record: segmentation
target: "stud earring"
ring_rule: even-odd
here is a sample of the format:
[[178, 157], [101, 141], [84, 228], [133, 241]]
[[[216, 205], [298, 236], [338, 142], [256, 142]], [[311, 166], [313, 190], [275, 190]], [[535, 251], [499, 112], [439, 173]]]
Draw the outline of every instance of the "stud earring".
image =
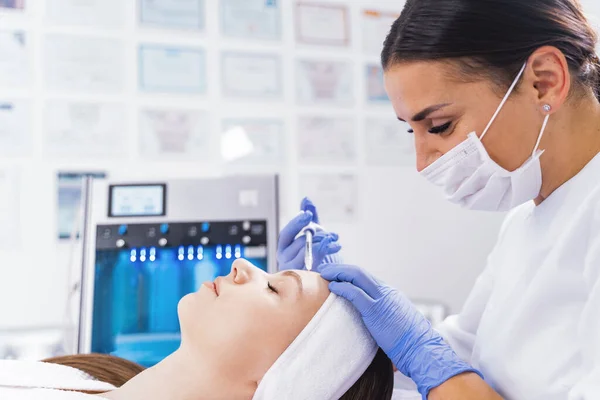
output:
[[552, 109], [550, 105], [549, 104], [545, 104], [544, 106], [543, 104], [543, 108], [542, 106], [544, 112], [549, 113], [551, 110]]

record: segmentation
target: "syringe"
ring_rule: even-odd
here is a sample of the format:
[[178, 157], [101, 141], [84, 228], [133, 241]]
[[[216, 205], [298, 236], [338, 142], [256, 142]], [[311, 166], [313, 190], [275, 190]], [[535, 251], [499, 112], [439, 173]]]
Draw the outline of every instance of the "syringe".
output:
[[312, 227], [308, 227], [305, 231], [306, 244], [305, 247], [305, 265], [307, 270], [311, 272], [313, 265], [313, 242], [312, 244], [313, 239], [314, 231]]

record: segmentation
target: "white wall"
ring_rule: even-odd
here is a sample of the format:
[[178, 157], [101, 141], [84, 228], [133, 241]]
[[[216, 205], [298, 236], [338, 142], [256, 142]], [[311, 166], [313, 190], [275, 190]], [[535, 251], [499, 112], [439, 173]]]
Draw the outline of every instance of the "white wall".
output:
[[[352, 46], [347, 49], [295, 45], [292, 18], [293, 8], [291, 0], [281, 0], [283, 11], [283, 41], [279, 43], [248, 42], [222, 39], [219, 33], [218, 1], [207, 0], [207, 20], [206, 33], [196, 35], [174, 31], [154, 30], [137, 27], [135, 0], [125, 0], [126, 23], [123, 29], [113, 31], [81, 27], [51, 27], [46, 23], [44, 9], [52, 0], [28, 0], [28, 12], [23, 17], [13, 13], [0, 13], [0, 29], [24, 28], [32, 41], [33, 70], [31, 90], [0, 90], [0, 99], [18, 97], [31, 99], [34, 146], [31, 156], [19, 158], [0, 158], [0, 167], [18, 167], [21, 171], [20, 225], [16, 231], [20, 237], [21, 246], [0, 251], [0, 328], [57, 324], [61, 322], [65, 293], [66, 265], [68, 245], [56, 241], [56, 200], [55, 175], [58, 170], [106, 170], [114, 177], [190, 177], [247, 171], [228, 168], [216, 160], [188, 162], [155, 162], [141, 157], [138, 151], [138, 108], [145, 104], [210, 110], [212, 132], [218, 134], [222, 117], [262, 116], [282, 118], [285, 124], [285, 160], [280, 168], [257, 168], [255, 172], [280, 172], [282, 176], [282, 221], [289, 219], [295, 212], [302, 194], [298, 187], [298, 174], [316, 169], [299, 166], [296, 158], [295, 117], [301, 111], [353, 117], [360, 131], [359, 143], [363, 142], [365, 117], [395, 118], [390, 106], [375, 107], [365, 104], [363, 70], [366, 62], [378, 62], [377, 57], [362, 55], [360, 17], [363, 7], [400, 12], [403, 0], [378, 0], [334, 1], [350, 5], [352, 16]], [[323, 215], [324, 223], [332, 230], [340, 233], [346, 261], [364, 266], [416, 299], [437, 299], [458, 312], [492, 247], [502, 216], [465, 212], [445, 203], [414, 171], [413, 167], [368, 167], [361, 144], [356, 164], [346, 168], [327, 167], [330, 171], [356, 173], [359, 181], [358, 212], [355, 222], [348, 224], [327, 223], [327, 215]], [[126, 91], [124, 96], [69, 95], [44, 91], [43, 79], [42, 38], [50, 32], [66, 32], [70, 34], [111, 37], [121, 40], [126, 48]], [[125, 148], [124, 156], [100, 159], [80, 159], [76, 154], [58, 159], [46, 156], [43, 146], [43, 101], [54, 98], [72, 98], [95, 101], [99, 99], [122, 105], [127, 113], [127, 130], [114, 148]], [[141, 95], [137, 93], [137, 45], [140, 41], [201, 46], [207, 50], [209, 85], [207, 96], [163, 96]], [[277, 52], [283, 57], [285, 102], [226, 102], [220, 92], [219, 54], [221, 50]], [[322, 57], [326, 59], [351, 59], [354, 64], [356, 102], [352, 108], [297, 107], [294, 95], [294, 61], [301, 56]], [[600, 14], [600, 6], [596, 0], [585, 0], [587, 8]]]

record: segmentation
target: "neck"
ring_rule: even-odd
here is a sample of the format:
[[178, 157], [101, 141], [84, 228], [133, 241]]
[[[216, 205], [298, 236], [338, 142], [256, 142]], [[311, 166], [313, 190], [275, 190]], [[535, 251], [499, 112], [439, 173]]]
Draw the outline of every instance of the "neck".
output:
[[576, 175], [600, 152], [600, 103], [595, 99], [583, 100], [572, 108], [568, 115], [554, 121], [552, 130], [539, 148], [549, 150], [540, 158], [543, 174], [543, 182], [540, 196], [535, 200], [536, 204], [540, 204], [557, 189]]
[[219, 369], [209, 363], [205, 363], [201, 357], [193, 356], [191, 352], [180, 349], [153, 367], [146, 370], [132, 379], [120, 388], [108, 393], [102, 394], [101, 397], [113, 400], [162, 400], [166, 399], [177, 400], [200, 400], [209, 399], [213, 400], [246, 399], [252, 399], [257, 384], [243, 383], [243, 379], [234, 377], [227, 373], [225, 374], [219, 373]]

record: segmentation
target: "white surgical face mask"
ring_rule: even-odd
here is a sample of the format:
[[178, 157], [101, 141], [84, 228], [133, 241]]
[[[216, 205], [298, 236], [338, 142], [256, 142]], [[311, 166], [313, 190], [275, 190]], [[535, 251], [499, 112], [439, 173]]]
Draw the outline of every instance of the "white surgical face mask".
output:
[[448, 200], [469, 209], [487, 211], [506, 211], [534, 199], [539, 195], [542, 183], [541, 168], [539, 159], [543, 151], [538, 151], [539, 144], [547, 124], [549, 113], [545, 118], [537, 142], [530, 158], [520, 167], [514, 171], [508, 171], [492, 160], [481, 141], [503, 107], [522, 75], [525, 69], [524, 65], [506, 94], [495, 113], [480, 137], [474, 132], [470, 133], [467, 139], [434, 162], [420, 173], [433, 184], [442, 188]]

